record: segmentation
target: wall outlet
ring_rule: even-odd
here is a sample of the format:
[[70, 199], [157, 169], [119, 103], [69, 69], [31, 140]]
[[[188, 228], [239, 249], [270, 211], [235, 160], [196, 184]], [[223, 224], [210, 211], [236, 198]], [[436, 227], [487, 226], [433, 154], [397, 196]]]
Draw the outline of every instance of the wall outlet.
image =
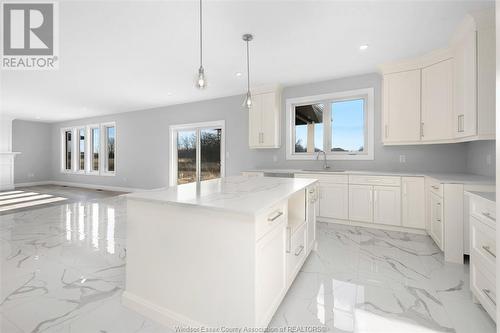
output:
[[489, 165], [493, 164], [492, 163], [492, 155], [490, 154], [489, 153], [486, 157], [486, 163]]
[[406, 163], [406, 155], [399, 155], [399, 162], [402, 163]]

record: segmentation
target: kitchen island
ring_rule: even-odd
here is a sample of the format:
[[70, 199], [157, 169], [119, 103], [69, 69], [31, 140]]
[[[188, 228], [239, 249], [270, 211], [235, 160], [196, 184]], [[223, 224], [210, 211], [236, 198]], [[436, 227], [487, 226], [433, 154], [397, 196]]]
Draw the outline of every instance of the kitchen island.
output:
[[239, 176], [182, 185], [166, 189], [138, 192], [127, 195], [127, 247], [126, 290], [123, 295], [124, 304], [150, 318], [169, 326], [213, 327], [228, 326], [263, 328], [267, 326], [315, 243], [315, 202], [317, 197], [316, 180], [312, 179], [249, 177]]

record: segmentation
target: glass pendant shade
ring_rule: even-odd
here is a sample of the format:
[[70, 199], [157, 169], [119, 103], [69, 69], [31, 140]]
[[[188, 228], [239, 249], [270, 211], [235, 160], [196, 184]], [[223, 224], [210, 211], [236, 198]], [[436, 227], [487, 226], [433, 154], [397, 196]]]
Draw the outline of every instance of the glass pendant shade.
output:
[[251, 93], [249, 90], [246, 94], [246, 95], [243, 105], [245, 107], [248, 109], [250, 109], [252, 106], [252, 98]]
[[200, 89], [202, 89], [206, 88], [207, 83], [205, 74], [204, 69], [203, 67], [200, 67], [198, 73], [198, 77], [196, 83], [196, 87]]

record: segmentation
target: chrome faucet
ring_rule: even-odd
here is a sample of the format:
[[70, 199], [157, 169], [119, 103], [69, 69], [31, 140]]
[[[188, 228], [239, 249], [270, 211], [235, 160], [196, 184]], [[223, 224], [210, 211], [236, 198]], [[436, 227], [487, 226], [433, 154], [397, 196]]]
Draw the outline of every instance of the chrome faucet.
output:
[[319, 160], [319, 157], [322, 152], [324, 161], [323, 165], [323, 169], [325, 169], [325, 170], [330, 168], [330, 166], [329, 166], [327, 161], [326, 154], [323, 150], [319, 150], [316, 155], [316, 160]]

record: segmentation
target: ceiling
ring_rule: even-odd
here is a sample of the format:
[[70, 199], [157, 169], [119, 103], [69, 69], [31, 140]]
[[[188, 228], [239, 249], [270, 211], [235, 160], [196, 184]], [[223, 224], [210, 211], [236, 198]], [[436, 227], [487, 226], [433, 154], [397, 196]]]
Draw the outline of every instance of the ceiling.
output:
[[[285, 86], [376, 71], [378, 64], [420, 54], [445, 45], [455, 28], [466, 13], [493, 6], [492, 1], [371, 1], [204, 1], [205, 68], [208, 79], [208, 89], [201, 91], [193, 87], [198, 65], [198, 1], [61, 1], [59, 9], [60, 29], [60, 58], [59, 71], [1, 71], [0, 76], [1, 110], [19, 118], [51, 122], [137, 110], [240, 94], [246, 90], [245, 44], [240, 38], [243, 33], [252, 32], [255, 37], [250, 45], [252, 86], [280, 84]], [[368, 50], [360, 51], [359, 45], [369, 44]], [[244, 74], [239, 77], [235, 76], [238, 71]]]

